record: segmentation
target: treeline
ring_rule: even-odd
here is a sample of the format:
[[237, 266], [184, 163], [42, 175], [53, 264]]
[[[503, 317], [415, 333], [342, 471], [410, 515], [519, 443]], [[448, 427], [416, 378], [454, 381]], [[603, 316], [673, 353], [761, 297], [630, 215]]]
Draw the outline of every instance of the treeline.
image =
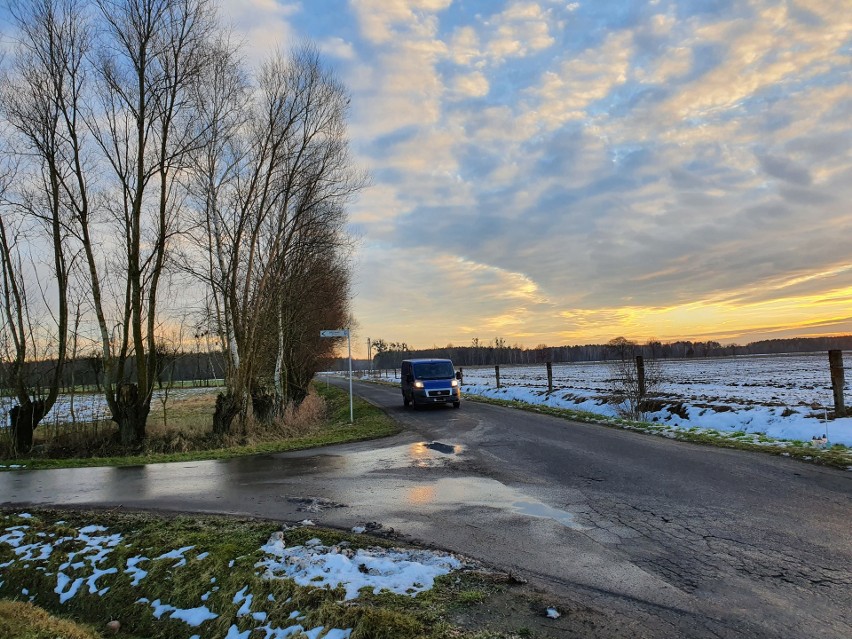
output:
[[[574, 346], [525, 348], [518, 346], [495, 346], [495, 344], [424, 349], [386, 350], [374, 356], [372, 362], [362, 359], [353, 360], [354, 370], [398, 368], [402, 359], [420, 357], [449, 358], [458, 366], [571, 362], [602, 361], [640, 354], [647, 358], [684, 358], [820, 352], [835, 349], [852, 351], [852, 335], [820, 338], [800, 338], [764, 340], [742, 345], [721, 346], [718, 342], [682, 341], [665, 344], [654, 342], [643, 344], [617, 339], [605, 344]], [[155, 375], [157, 388], [183, 382], [220, 383], [226, 375], [228, 362], [223, 352], [159, 351]], [[61, 383], [64, 391], [73, 387], [100, 391], [104, 383], [103, 361], [96, 355], [88, 355], [67, 361], [63, 368]], [[33, 372], [37, 377], [48, 378], [56, 367], [55, 359], [33, 363]], [[344, 358], [327, 358], [319, 362], [319, 368], [326, 370], [348, 370], [348, 360]], [[0, 362], [0, 381], [8, 378], [9, 362]]]
[[[227, 361], [222, 352], [161, 352], [159, 357], [155, 360], [154, 381], [154, 388], [164, 388], [185, 382], [197, 382], [201, 385], [221, 384], [227, 375]], [[61, 370], [59, 392], [69, 392], [72, 388], [88, 392], [102, 392], [106, 381], [103, 361], [98, 355], [89, 355], [66, 361]], [[28, 371], [33, 379], [47, 379], [52, 376], [57, 366], [56, 360], [43, 360], [30, 363]], [[0, 361], [0, 394], [14, 394], [12, 389], [7, 388], [12, 366], [9, 362]], [[135, 374], [131, 364], [128, 374]]]
[[852, 336], [831, 337], [778, 339], [751, 342], [745, 345], [723, 345], [716, 341], [677, 341], [666, 344], [655, 340], [641, 345], [620, 337], [603, 344], [599, 344], [551, 347], [543, 345], [532, 348], [505, 345], [505, 341], [497, 339], [489, 343], [482, 343], [477, 340], [470, 346], [447, 346], [442, 348], [410, 349], [404, 344], [384, 344], [381, 340], [377, 340], [379, 352], [373, 357], [372, 365], [376, 369], [397, 368], [403, 358], [451, 358], [456, 366], [469, 366], [507, 364], [531, 364], [549, 362], [571, 362], [604, 361], [638, 355], [651, 359], [671, 359], [701, 357], [724, 357], [746, 355], [775, 354], [827, 351], [833, 349], [852, 350]]

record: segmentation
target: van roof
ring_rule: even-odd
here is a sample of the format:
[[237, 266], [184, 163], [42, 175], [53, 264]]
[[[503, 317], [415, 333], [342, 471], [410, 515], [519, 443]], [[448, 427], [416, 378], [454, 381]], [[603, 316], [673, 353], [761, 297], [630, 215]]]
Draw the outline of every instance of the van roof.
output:
[[413, 359], [409, 359], [403, 360], [403, 362], [418, 363], [441, 362], [451, 362], [451, 360], [446, 358], [415, 358]]

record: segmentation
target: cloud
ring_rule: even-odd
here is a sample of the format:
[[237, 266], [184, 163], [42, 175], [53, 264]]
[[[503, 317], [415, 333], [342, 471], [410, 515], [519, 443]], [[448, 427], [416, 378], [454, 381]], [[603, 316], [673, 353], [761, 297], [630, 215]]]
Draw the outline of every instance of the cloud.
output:
[[686, 76], [692, 71], [694, 62], [694, 52], [692, 48], [681, 46], [673, 46], [666, 49], [665, 53], [654, 60], [649, 69], [638, 68], [636, 76], [639, 81], [649, 84], [664, 84]]
[[[425, 345], [437, 344], [442, 346], [449, 342], [466, 343], [473, 337], [488, 339], [505, 334], [507, 328], [530, 330], [539, 322], [537, 309], [548, 305], [533, 281], [522, 273], [509, 272], [494, 266], [463, 259], [454, 254], [424, 247], [413, 247], [402, 250], [382, 244], [379, 251], [364, 250], [361, 257], [358, 277], [358, 287], [364, 298], [360, 304], [368, 314], [392, 312], [397, 333], [380, 335], [386, 340]], [[396, 296], [393, 291], [407, 290], [405, 296]], [[387, 264], [395, 265], [389, 270]]]
[[456, 28], [451, 39], [448, 49], [450, 59], [456, 64], [462, 66], [470, 66], [479, 59], [483, 57], [480, 47], [479, 36], [476, 30], [470, 26], [464, 26]]
[[550, 32], [551, 12], [534, 2], [518, 1], [509, 4], [504, 11], [485, 20], [484, 24], [490, 32], [485, 52], [493, 61], [500, 62], [507, 58], [516, 57], [524, 57], [530, 54], [547, 48], [554, 44], [555, 40]]
[[407, 127], [427, 126], [438, 122], [445, 90], [444, 82], [435, 65], [447, 55], [447, 45], [437, 37], [438, 22], [433, 12], [447, 7], [447, 3], [434, 0], [380, 2], [376, 0], [362, 0], [353, 3], [365, 35], [376, 47], [372, 64], [368, 66], [355, 64], [350, 82], [355, 98], [354, 116], [356, 127], [361, 135], [368, 138], [376, 138]]
[[333, 58], [348, 60], [353, 60], [355, 57], [355, 52], [352, 43], [346, 41], [338, 37], [331, 37], [319, 41], [318, 45], [322, 53]]
[[613, 89], [627, 81], [632, 48], [632, 35], [628, 32], [619, 32], [611, 35], [598, 47], [584, 51], [581, 55], [571, 57], [562, 61], [557, 69], [544, 71], [540, 84], [528, 91], [533, 100], [532, 105], [542, 126], [553, 131], [567, 121], [586, 117], [586, 110], [596, 102], [609, 96]]
[[431, 14], [444, 10], [450, 5], [452, 0], [352, 0], [351, 5], [357, 17], [361, 30], [362, 35], [369, 41], [375, 44], [386, 44], [396, 39], [420, 20], [419, 14]]
[[467, 74], [454, 76], [454, 91], [462, 97], [482, 97], [488, 94], [489, 90], [489, 81], [482, 72], [475, 72]]
[[848, 65], [848, 55], [842, 52], [852, 31], [852, 20], [848, 11], [841, 10], [840, 3], [834, 3], [839, 12], [831, 18], [830, 28], [823, 23], [813, 24], [795, 20], [784, 5], [770, 4], [755, 7], [755, 15], [748, 19], [737, 18], [704, 24], [696, 23], [692, 35], [693, 43], [715, 43], [725, 48], [724, 57], [718, 65], [682, 88], [666, 106], [673, 116], [684, 118], [712, 115], [715, 111], [733, 108], [764, 90], [788, 83], [798, 84], [807, 79], [824, 73], [834, 66]]
[[285, 50], [297, 42], [300, 38], [292, 28], [291, 21], [301, 10], [301, 3], [271, 0], [223, 0], [219, 8], [224, 22], [232, 27], [243, 39], [243, 49], [249, 62], [256, 64], [264, 60], [277, 49]]
[[767, 155], [763, 155], [758, 158], [763, 169], [770, 175], [779, 179], [798, 185], [806, 186], [811, 184], [812, 180], [810, 173], [806, 168], [786, 158]]

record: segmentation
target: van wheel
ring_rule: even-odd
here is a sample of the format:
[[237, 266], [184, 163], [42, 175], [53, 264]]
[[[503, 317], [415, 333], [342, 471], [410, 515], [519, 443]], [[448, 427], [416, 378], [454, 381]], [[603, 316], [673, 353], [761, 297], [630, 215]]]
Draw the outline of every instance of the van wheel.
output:
[[460, 408], [460, 402], [454, 402], [453, 404], [453, 408], [456, 409]]

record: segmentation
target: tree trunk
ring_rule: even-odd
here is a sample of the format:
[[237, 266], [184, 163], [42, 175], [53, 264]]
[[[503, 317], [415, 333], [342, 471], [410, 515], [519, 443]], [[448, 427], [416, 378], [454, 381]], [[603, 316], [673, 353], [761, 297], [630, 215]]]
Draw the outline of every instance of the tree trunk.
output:
[[240, 403], [235, 395], [229, 391], [226, 393], [221, 393], [217, 396], [213, 421], [213, 432], [217, 435], [223, 435], [230, 434], [232, 425], [234, 420], [240, 412]]
[[252, 390], [251, 397], [253, 414], [256, 420], [263, 423], [269, 423], [276, 412], [276, 408], [278, 404], [275, 393], [270, 393], [265, 387], [258, 387]]
[[23, 404], [16, 405], [9, 411], [11, 421], [12, 432], [18, 454], [25, 454], [30, 452], [32, 448], [33, 434], [35, 428], [44, 416], [45, 410], [45, 404], [41, 399], [34, 402], [28, 401]]
[[114, 420], [118, 424], [120, 441], [123, 446], [130, 447], [139, 443], [145, 438], [145, 427], [150, 406], [139, 393], [139, 388], [137, 384], [129, 383], [124, 383], [117, 388], [116, 401], [118, 410]]

